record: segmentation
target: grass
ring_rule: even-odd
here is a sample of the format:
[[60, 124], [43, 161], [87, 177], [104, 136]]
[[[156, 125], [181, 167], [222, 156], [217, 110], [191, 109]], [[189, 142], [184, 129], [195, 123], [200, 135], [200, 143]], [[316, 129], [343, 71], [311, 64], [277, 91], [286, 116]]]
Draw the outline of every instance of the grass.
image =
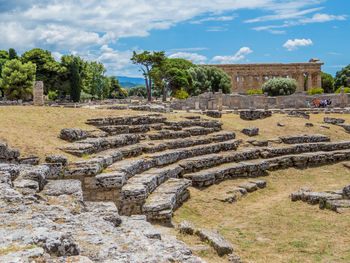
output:
[[[296, 191], [302, 186], [306, 186], [316, 191], [321, 191], [341, 188], [350, 183], [350, 170], [344, 170], [342, 163], [310, 169], [301, 170], [295, 169], [290, 169], [271, 172], [269, 176], [265, 178], [267, 182], [267, 188], [252, 193], [232, 204], [212, 200], [221, 193], [228, 191], [245, 179], [226, 181], [202, 190], [190, 188], [191, 198], [186, 202], [175, 212], [174, 218], [175, 224], [187, 219], [197, 227], [217, 230], [233, 244], [236, 253], [240, 255], [245, 262], [350, 262], [350, 254], [348, 229], [350, 229], [350, 214], [339, 214], [300, 202], [290, 202], [289, 194]], [[89, 118], [105, 117], [145, 113], [125, 110], [103, 110], [13, 106], [15, 107], [0, 107], [0, 141], [6, 141], [11, 148], [19, 149], [23, 156], [36, 155], [42, 158], [50, 154], [62, 154], [59, 148], [66, 143], [57, 137], [62, 128], [76, 127], [87, 129], [94, 129], [84, 123]], [[350, 123], [350, 116], [337, 114], [323, 115], [324, 114], [311, 115], [310, 120], [288, 117], [277, 114], [264, 120], [248, 121], [241, 120], [237, 115], [229, 114], [224, 114], [222, 120], [224, 130], [236, 132], [238, 138], [249, 139], [240, 132], [241, 128], [255, 125], [261, 129], [256, 139], [267, 139], [287, 135], [309, 133], [318, 133], [329, 135], [333, 141], [349, 139], [349, 135], [341, 127], [330, 125], [330, 129], [320, 128], [324, 116], [345, 118], [345, 123]], [[226, 257], [219, 258], [211, 247], [209, 250], [194, 252], [208, 262], [228, 262]], [[170, 230], [191, 247], [203, 243], [195, 236], [188, 236], [180, 235], [174, 230]], [[178, 120], [187, 115], [195, 115], [188, 113], [164, 114], [171, 120]], [[312, 122], [315, 127], [305, 128], [305, 122]], [[79, 158], [66, 155], [71, 161]], [[278, 127], [277, 122], [284, 123], [285, 127]], [[82, 159], [90, 157], [85, 155]]]

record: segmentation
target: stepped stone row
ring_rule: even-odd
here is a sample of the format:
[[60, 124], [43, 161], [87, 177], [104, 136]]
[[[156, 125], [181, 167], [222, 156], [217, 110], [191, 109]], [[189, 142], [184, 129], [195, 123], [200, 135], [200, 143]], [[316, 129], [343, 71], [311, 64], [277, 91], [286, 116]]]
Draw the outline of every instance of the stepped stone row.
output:
[[107, 135], [107, 133], [106, 132], [102, 132], [99, 130], [85, 130], [78, 128], [64, 128], [66, 129], [62, 129], [60, 132], [59, 138], [67, 141], [72, 142], [85, 139], [88, 138], [93, 138], [106, 137]]
[[350, 159], [350, 151], [348, 148], [347, 150], [343, 150], [327, 152], [316, 152], [283, 156], [262, 160], [243, 162], [228, 166], [229, 165], [224, 165], [194, 173], [185, 174], [184, 178], [191, 180], [193, 186], [200, 187], [205, 187], [224, 180], [241, 177], [249, 177], [266, 176], [268, 171], [290, 168], [290, 167], [303, 168], [309, 167], [329, 164]]
[[341, 127], [343, 127], [346, 132], [350, 133], [350, 124], [344, 124], [345, 120], [340, 118], [336, 118], [324, 117], [324, 122], [327, 123], [328, 123], [340, 126]]
[[162, 123], [166, 121], [166, 118], [164, 117], [160, 114], [155, 113], [153, 114], [144, 114], [140, 115], [124, 116], [101, 118], [88, 119], [86, 123], [86, 124], [95, 126], [110, 125], [140, 125], [147, 124]]
[[302, 201], [312, 205], [319, 205], [320, 209], [329, 209], [341, 213], [350, 212], [350, 184], [341, 190], [330, 191], [324, 192], [313, 192], [309, 189], [305, 187], [299, 189], [299, 191], [295, 193], [292, 193], [290, 197], [293, 202], [301, 200]]
[[201, 136], [196, 136], [188, 138], [165, 141], [155, 143], [146, 142], [119, 148], [116, 150], [109, 150], [104, 152], [100, 155], [95, 156], [94, 158], [82, 161], [74, 162], [69, 163], [66, 169], [66, 176], [78, 175], [89, 176], [98, 174], [100, 171], [113, 163], [122, 159], [134, 157], [141, 155], [144, 153], [152, 153], [165, 151], [165, 150], [181, 148], [207, 144], [216, 142], [220, 142], [235, 139], [235, 133], [231, 132], [217, 132], [209, 135], [205, 137]]

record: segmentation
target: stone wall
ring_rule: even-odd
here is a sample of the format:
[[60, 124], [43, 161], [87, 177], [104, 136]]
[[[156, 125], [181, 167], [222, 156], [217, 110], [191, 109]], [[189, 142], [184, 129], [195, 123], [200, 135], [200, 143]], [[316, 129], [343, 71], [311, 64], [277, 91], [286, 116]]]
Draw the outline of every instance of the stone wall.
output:
[[[328, 94], [308, 95], [305, 91], [288, 96], [267, 97], [267, 108], [306, 108], [306, 102], [309, 101], [312, 105], [312, 101], [317, 99], [322, 100], [328, 99], [332, 101], [331, 107], [340, 107], [349, 105], [350, 101], [350, 94]], [[203, 110], [211, 110], [219, 108], [219, 97], [220, 93], [212, 93], [208, 92], [200, 95], [182, 100], [176, 100], [171, 104], [171, 108], [178, 110], [190, 109]], [[265, 108], [265, 95], [249, 95], [238, 93], [233, 93], [229, 94], [222, 94], [222, 104], [225, 109], [248, 109], [252, 108], [263, 109]], [[345, 99], [345, 105], [342, 105], [342, 95]]]

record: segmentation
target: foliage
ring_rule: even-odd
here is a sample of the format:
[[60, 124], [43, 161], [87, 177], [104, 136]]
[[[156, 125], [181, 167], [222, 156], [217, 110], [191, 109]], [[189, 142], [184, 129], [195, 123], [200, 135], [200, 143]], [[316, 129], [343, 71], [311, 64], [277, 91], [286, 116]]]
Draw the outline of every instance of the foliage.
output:
[[325, 93], [333, 93], [334, 91], [334, 80], [333, 75], [322, 72], [321, 76], [322, 88], [323, 89]]
[[348, 65], [340, 71], [337, 72], [335, 78], [335, 87], [338, 88], [342, 86], [347, 87], [349, 87], [350, 85], [350, 65]]
[[79, 70], [79, 62], [77, 58], [75, 58], [71, 68], [71, 74], [72, 78], [70, 94], [71, 95], [71, 99], [75, 102], [79, 102], [80, 98], [81, 86], [82, 86], [80, 73]]
[[188, 93], [191, 95], [198, 95], [205, 92], [218, 92], [221, 88], [224, 93], [230, 93], [231, 85], [232, 87], [231, 78], [227, 74], [220, 69], [215, 67], [203, 66], [196, 66], [198, 67], [190, 68], [188, 71], [191, 75], [193, 79], [193, 89]]
[[271, 79], [262, 85], [262, 89], [263, 93], [267, 92], [269, 96], [277, 96], [289, 95], [294, 94], [297, 88], [297, 84], [296, 80], [289, 78], [278, 78], [274, 79]]
[[155, 51], [151, 54], [149, 51], [145, 51], [141, 53], [137, 54], [134, 50], [131, 60], [133, 64], [136, 64], [140, 65], [140, 70], [142, 71], [145, 78], [145, 81], [147, 93], [147, 97], [148, 101], [151, 101], [151, 95], [152, 79], [150, 75], [150, 73], [154, 65], [161, 65], [165, 59], [165, 53], [164, 51], [156, 52]]
[[6, 97], [11, 100], [21, 99], [25, 99], [33, 93], [33, 83], [35, 79], [35, 74], [36, 68], [35, 64], [30, 62], [22, 64], [20, 60], [15, 59], [11, 60], [8, 60], [4, 65], [1, 76], [2, 76], [1, 86], [4, 90]]
[[66, 70], [50, 55], [52, 54], [49, 51], [37, 48], [36, 48], [22, 54], [21, 59], [22, 63], [33, 62], [36, 66], [36, 80], [43, 81], [44, 85], [44, 94], [48, 94], [49, 91], [53, 91], [57, 90], [57, 86], [59, 79], [59, 74]]
[[94, 96], [90, 94], [85, 92], [82, 90], [80, 94], [80, 100], [83, 101], [88, 101], [90, 99], [94, 98]]
[[145, 86], [135, 86], [137, 87], [130, 88], [128, 92], [129, 96], [135, 96], [142, 97], [146, 98], [147, 96], [147, 90]]
[[324, 89], [320, 88], [312, 88], [312, 89], [308, 91], [308, 95], [324, 94], [322, 93], [324, 93]]
[[[344, 93], [350, 93], [350, 88], [348, 87], [344, 87]], [[340, 87], [333, 93], [341, 93], [341, 87]]]
[[18, 59], [18, 57], [17, 53], [14, 48], [10, 48], [8, 54], [9, 52], [9, 57], [8, 55], [9, 60], [16, 59]]
[[189, 95], [186, 91], [182, 90], [176, 90], [173, 94], [172, 92], [172, 96], [178, 99], [184, 99], [188, 97], [189, 97]]
[[251, 89], [246, 92], [247, 95], [251, 95], [262, 94], [263, 93], [261, 89]]
[[128, 93], [126, 89], [120, 88], [119, 90], [115, 90], [111, 92], [111, 97], [119, 99], [122, 99], [128, 97]]
[[58, 99], [58, 92], [56, 91], [50, 91], [49, 90], [48, 95], [49, 100], [54, 101]]

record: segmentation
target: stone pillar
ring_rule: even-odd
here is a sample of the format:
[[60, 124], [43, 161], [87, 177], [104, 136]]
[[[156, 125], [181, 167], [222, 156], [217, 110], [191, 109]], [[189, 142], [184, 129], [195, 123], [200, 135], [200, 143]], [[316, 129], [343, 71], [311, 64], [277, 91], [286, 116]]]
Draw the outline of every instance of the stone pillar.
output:
[[312, 88], [312, 74], [311, 73], [307, 73], [307, 84], [306, 82], [307, 86], [307, 91], [311, 90]]
[[194, 103], [195, 109], [195, 110], [199, 110], [200, 109], [199, 105], [200, 107], [200, 102], [198, 97], [197, 97]]
[[243, 77], [244, 76], [240, 75], [239, 76], [238, 91], [242, 91], [243, 90], [244, 80], [243, 82]]
[[217, 100], [218, 102], [217, 107], [219, 108], [216, 108], [220, 111], [222, 111], [223, 101], [223, 96], [222, 89], [219, 89], [218, 96], [218, 100]]
[[261, 89], [264, 82], [264, 76], [263, 75], [259, 75], [258, 86], [259, 86], [258, 89]]
[[237, 76], [235, 75], [231, 75], [232, 80], [232, 84], [231, 93], [235, 91], [236, 89], [237, 91]]
[[304, 74], [302, 73], [303, 74], [299, 74], [297, 78], [298, 84], [298, 89], [296, 89], [300, 92], [303, 92], [304, 90]]
[[268, 95], [265, 91], [264, 96], [264, 110], [268, 110]]
[[344, 86], [341, 87], [340, 102], [340, 107], [343, 108], [346, 106], [346, 95], [344, 91]]
[[318, 88], [322, 88], [322, 87], [321, 72], [318, 72], [316, 76], [316, 87]]
[[43, 106], [44, 104], [43, 93], [44, 85], [42, 81], [35, 81], [33, 85], [34, 85], [33, 90], [33, 100], [34, 106]]

